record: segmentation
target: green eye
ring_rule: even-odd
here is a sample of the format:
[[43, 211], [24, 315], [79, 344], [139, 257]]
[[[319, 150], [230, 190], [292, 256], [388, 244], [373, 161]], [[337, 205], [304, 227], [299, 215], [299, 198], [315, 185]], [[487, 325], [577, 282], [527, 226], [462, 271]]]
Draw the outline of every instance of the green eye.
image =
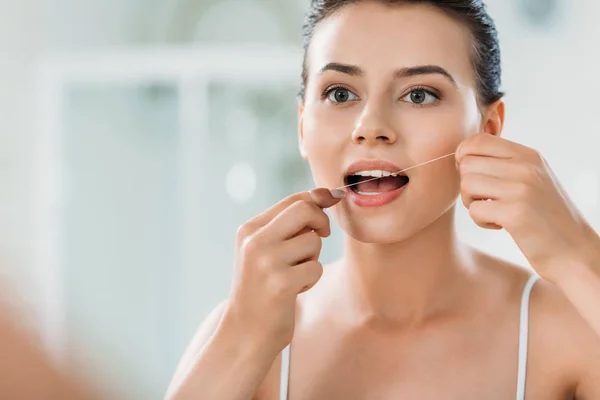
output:
[[428, 90], [422, 89], [413, 89], [405, 96], [401, 99], [404, 101], [419, 105], [426, 105], [434, 103], [439, 101], [439, 96], [432, 92]]
[[335, 88], [331, 88], [327, 94], [327, 98], [331, 101], [335, 103], [343, 103], [356, 100], [358, 97], [353, 93], [347, 89], [342, 87]]

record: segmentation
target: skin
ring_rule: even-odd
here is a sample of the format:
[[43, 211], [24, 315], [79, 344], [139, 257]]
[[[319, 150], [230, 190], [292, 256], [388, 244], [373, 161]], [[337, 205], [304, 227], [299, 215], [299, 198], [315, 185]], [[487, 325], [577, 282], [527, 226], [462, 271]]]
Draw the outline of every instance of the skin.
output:
[[41, 344], [20, 325], [14, 315], [4, 303], [0, 300], [0, 399], [47, 399], [84, 400], [100, 399], [101, 397], [91, 392], [84, 383], [74, 379], [74, 371], [65, 371], [58, 368], [43, 350]]
[[[310, 46], [306, 96], [299, 108], [299, 150], [310, 164], [317, 187], [342, 187], [346, 166], [359, 159], [385, 159], [403, 168], [456, 151], [455, 159], [449, 158], [409, 171], [410, 184], [397, 200], [380, 208], [360, 208], [346, 198], [339, 202], [323, 190], [295, 195], [245, 224], [239, 233], [232, 295], [202, 325], [175, 375], [167, 398], [279, 399], [280, 351], [292, 341], [289, 397], [294, 400], [342, 398], [503, 399], [515, 397], [520, 300], [530, 272], [460, 244], [454, 228], [454, 207], [465, 205], [474, 221], [484, 229], [506, 229], [543, 280], [537, 282], [531, 294], [526, 399], [600, 399], [600, 316], [594, 305], [600, 303], [600, 239], [572, 205], [538, 152], [501, 138], [505, 114], [503, 101], [483, 106], [478, 99], [470, 58], [471, 39], [465, 26], [434, 8], [416, 5], [388, 6], [367, 2], [346, 6], [319, 24]], [[318, 260], [321, 238], [329, 233], [323, 208], [328, 208], [345, 234], [344, 258], [321, 271], [317, 263], [296, 265], [299, 259]], [[436, 73], [398, 78], [397, 70], [424, 65], [441, 66], [452, 78]], [[425, 106], [412, 103], [410, 92], [416, 88], [431, 90], [440, 98], [428, 97]], [[348, 68], [322, 71], [331, 62], [360, 68], [361, 73], [349, 73]], [[338, 103], [335, 94], [322, 94], [332, 87], [340, 87], [347, 101]]]

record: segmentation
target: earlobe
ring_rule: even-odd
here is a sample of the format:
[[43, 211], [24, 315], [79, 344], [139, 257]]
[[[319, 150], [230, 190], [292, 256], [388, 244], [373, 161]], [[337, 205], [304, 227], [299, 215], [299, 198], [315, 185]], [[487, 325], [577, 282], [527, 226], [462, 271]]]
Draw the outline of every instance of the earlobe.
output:
[[501, 136], [503, 128], [505, 116], [505, 102], [501, 99], [494, 103], [489, 106], [484, 118], [484, 122], [483, 129], [484, 132], [496, 136]]
[[302, 102], [300, 102], [298, 106], [298, 144], [300, 153], [303, 159], [307, 160], [307, 156], [304, 144], [303, 123], [303, 114], [304, 108]]

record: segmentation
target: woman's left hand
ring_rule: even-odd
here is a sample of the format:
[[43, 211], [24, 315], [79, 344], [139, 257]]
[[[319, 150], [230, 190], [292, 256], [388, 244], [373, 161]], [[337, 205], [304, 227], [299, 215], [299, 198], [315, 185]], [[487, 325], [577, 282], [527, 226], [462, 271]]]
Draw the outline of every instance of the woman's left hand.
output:
[[591, 262], [594, 257], [600, 259], [600, 240], [593, 230], [567, 196], [542, 156], [535, 150], [487, 133], [480, 133], [463, 141], [457, 150], [456, 159], [461, 179], [461, 194], [463, 202], [476, 224], [489, 229], [505, 229], [512, 237], [537, 273], [547, 280], [556, 281], [558, 275], [574, 261], [582, 261]]

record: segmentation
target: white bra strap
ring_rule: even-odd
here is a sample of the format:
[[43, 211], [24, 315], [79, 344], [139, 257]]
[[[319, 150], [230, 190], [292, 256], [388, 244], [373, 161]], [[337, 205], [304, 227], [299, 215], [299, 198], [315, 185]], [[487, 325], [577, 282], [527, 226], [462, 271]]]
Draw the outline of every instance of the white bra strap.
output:
[[280, 400], [287, 400], [288, 394], [289, 376], [290, 354], [290, 346], [288, 344], [282, 352], [281, 376], [280, 379]]
[[525, 390], [527, 363], [528, 344], [529, 322], [529, 303], [530, 295], [533, 285], [540, 278], [536, 275], [532, 275], [527, 282], [524, 288], [522, 296], [520, 314], [519, 346], [518, 361], [518, 374], [516, 400], [524, 400], [525, 396]]

